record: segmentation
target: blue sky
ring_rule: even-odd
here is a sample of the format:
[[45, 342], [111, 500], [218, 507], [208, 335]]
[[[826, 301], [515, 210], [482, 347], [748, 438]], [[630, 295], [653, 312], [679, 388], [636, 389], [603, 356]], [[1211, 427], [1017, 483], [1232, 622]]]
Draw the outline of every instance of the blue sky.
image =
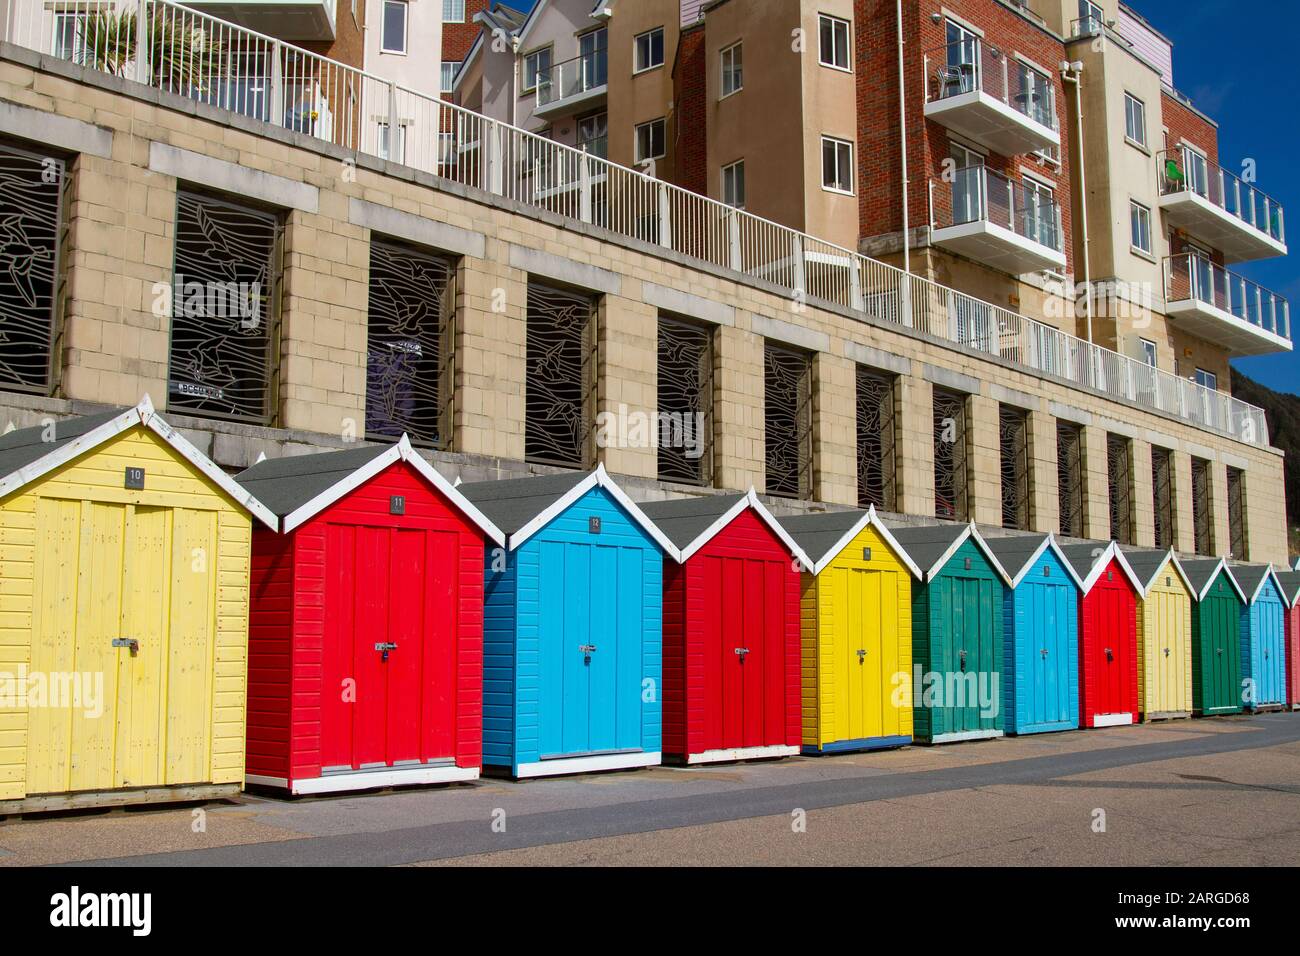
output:
[[[1261, 6], [1248, 6], [1244, 0], [1130, 0], [1130, 4], [1174, 43], [1175, 85], [1219, 124], [1220, 159], [1224, 168], [1240, 174], [1243, 159], [1251, 158], [1257, 162], [1258, 187], [1282, 203], [1289, 220], [1288, 243], [1296, 251], [1294, 256], [1233, 266], [1234, 270], [1291, 300], [1300, 323], [1300, 208], [1300, 176], [1296, 175], [1300, 146], [1300, 71], [1296, 70], [1295, 38], [1282, 19], [1271, 15]], [[1294, 353], [1243, 359], [1233, 363], [1248, 375], [1277, 390], [1300, 394], [1300, 354]], [[533, 0], [503, 0], [518, 9], [530, 10]], [[1280, 5], [1300, 14], [1298, 0], [1275, 0]]]
[[[1224, 168], [1240, 174], [1243, 159], [1257, 161], [1258, 187], [1283, 204], [1288, 221], [1289, 257], [1232, 266], [1234, 270], [1291, 300], [1294, 326], [1300, 302], [1300, 181], [1296, 175], [1296, 159], [1300, 151], [1300, 77], [1295, 70], [1294, 35], [1286, 25], [1300, 10], [1296, 0], [1279, 0], [1277, 7], [1291, 7], [1292, 18], [1240, 0], [1131, 0], [1130, 4], [1174, 43], [1174, 84], [1203, 111], [1219, 122], [1220, 161]], [[1233, 364], [1248, 375], [1277, 390], [1300, 394], [1300, 355], [1295, 353], [1241, 359]]]

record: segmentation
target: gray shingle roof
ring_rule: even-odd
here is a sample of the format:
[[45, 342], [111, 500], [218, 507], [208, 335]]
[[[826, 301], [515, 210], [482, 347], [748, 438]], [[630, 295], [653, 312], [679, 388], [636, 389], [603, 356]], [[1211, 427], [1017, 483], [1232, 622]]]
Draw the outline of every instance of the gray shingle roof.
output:
[[1144, 587], [1149, 586], [1156, 575], [1165, 564], [1169, 556], [1169, 552], [1155, 549], [1122, 546], [1121, 550], [1126, 560]]
[[647, 503], [639, 506], [643, 512], [678, 549], [684, 549], [690, 545], [713, 524], [746, 496], [742, 494], [710, 495]]
[[360, 468], [387, 452], [392, 446], [379, 445], [326, 453], [280, 457], [256, 464], [237, 475], [235, 480], [282, 519], [350, 476]]
[[1062, 551], [1080, 579], [1086, 582], [1096, 566], [1102, 555], [1109, 547], [1109, 543], [1097, 541], [1073, 544], [1062, 547]]
[[463, 484], [457, 489], [506, 535], [513, 535], [588, 477], [590, 472], [580, 472]]
[[848, 532], [852, 530], [866, 515], [866, 511], [839, 511], [786, 517], [779, 519], [779, 523], [812, 561], [816, 565], [823, 560]]
[[1028, 534], [1003, 535], [999, 536], [983, 535], [986, 543], [1006, 572], [1013, 580], [1018, 577], [1048, 538], [1047, 534], [1034, 533]]
[[1277, 573], [1277, 577], [1289, 602], [1293, 605], [1300, 599], [1300, 571], [1286, 571]]
[[1253, 598], [1270, 569], [1270, 565], [1248, 564], [1232, 564], [1230, 570], [1248, 599]]
[[1193, 558], [1181, 561], [1182, 566], [1198, 597], [1210, 582], [1219, 564], [1218, 559], [1206, 558]]
[[921, 571], [928, 575], [935, 565], [952, 546], [967, 530], [968, 526], [960, 524], [928, 525], [923, 526], [886, 524], [895, 539]]
[[0, 478], [3, 478], [40, 459], [77, 438], [123, 415], [129, 409], [123, 409], [59, 421], [53, 424], [53, 441], [45, 441], [46, 426], [37, 426], [13, 431], [0, 437]]

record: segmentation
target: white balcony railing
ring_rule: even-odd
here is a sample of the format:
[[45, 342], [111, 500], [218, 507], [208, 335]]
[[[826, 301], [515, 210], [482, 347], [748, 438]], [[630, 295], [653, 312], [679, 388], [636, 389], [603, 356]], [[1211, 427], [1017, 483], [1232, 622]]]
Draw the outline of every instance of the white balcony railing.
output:
[[1011, 58], [1004, 52], [975, 37], [949, 44], [924, 55], [926, 102], [934, 102], [974, 93], [982, 93], [1002, 103], [1049, 130], [1058, 131], [1054, 88], [1050, 80], [1031, 68]]
[[1166, 301], [1171, 303], [1189, 301], [1201, 303], [1228, 314], [1243, 322], [1287, 340], [1291, 338], [1288, 300], [1248, 279], [1228, 270], [1200, 254], [1186, 253], [1165, 259]]
[[1187, 149], [1173, 149], [1160, 152], [1158, 159], [1158, 176], [1161, 196], [1195, 195], [1283, 246], [1287, 240], [1283, 206], [1271, 197], [1215, 163]]
[[1061, 212], [1055, 199], [1045, 192], [1029, 188], [1024, 183], [1011, 180], [982, 165], [961, 168], [953, 171], [950, 183], [934, 184], [940, 187], [933, 203], [933, 226], [940, 228], [983, 221], [1010, 231], [1023, 238], [1058, 253], [1062, 252]]
[[[281, 126], [355, 152], [379, 156], [382, 127], [367, 118], [382, 115], [388, 129], [400, 125], [402, 164], [551, 214], [597, 225], [618, 238], [641, 241], [709, 265], [772, 284], [793, 297], [815, 300], [997, 357], [1035, 373], [1147, 407], [1253, 444], [1269, 444], [1263, 410], [1079, 339], [1052, 327], [865, 256], [586, 153], [405, 88], [381, 78], [163, 0], [129, 0], [108, 41], [92, 29], [79, 34], [40, 0], [20, 0], [4, 25], [4, 40]], [[115, 9], [109, 4], [79, 3], [57, 8], [88, 19]], [[73, 31], [73, 42], [59, 44], [58, 23]]]
[[608, 82], [608, 55], [606, 49], [600, 49], [554, 65], [551, 69], [539, 73], [536, 80], [536, 110], [541, 111], [605, 90]]

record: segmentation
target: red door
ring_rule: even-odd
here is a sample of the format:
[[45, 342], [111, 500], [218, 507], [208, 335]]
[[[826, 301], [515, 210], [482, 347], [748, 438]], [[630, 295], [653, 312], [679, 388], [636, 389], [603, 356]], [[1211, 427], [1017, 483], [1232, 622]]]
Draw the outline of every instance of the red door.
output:
[[703, 639], [704, 698], [697, 712], [704, 725], [702, 750], [750, 748], [785, 744], [784, 654], [784, 565], [770, 561], [729, 557], [704, 558], [704, 593], [709, 604]]
[[454, 755], [455, 590], [457, 535], [416, 529], [330, 525], [326, 531], [326, 591], [322, 672], [321, 749], [323, 770], [356, 770], [449, 759]]
[[1085, 613], [1092, 615], [1092, 625], [1089, 629], [1091, 672], [1086, 703], [1087, 713], [1092, 716], [1131, 713], [1136, 689], [1132, 684], [1135, 679], [1136, 605], [1134, 594], [1118, 569], [1110, 568], [1085, 599]]

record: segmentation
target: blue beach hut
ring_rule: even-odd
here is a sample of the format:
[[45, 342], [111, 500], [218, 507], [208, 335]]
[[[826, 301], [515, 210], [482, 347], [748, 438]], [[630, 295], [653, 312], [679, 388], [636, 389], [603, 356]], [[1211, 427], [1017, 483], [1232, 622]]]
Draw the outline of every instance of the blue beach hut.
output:
[[1243, 688], [1247, 709], [1258, 711], [1284, 708], [1286, 701], [1285, 622], [1287, 605], [1282, 586], [1271, 565], [1231, 565], [1231, 570], [1248, 602], [1241, 613], [1241, 655]]

